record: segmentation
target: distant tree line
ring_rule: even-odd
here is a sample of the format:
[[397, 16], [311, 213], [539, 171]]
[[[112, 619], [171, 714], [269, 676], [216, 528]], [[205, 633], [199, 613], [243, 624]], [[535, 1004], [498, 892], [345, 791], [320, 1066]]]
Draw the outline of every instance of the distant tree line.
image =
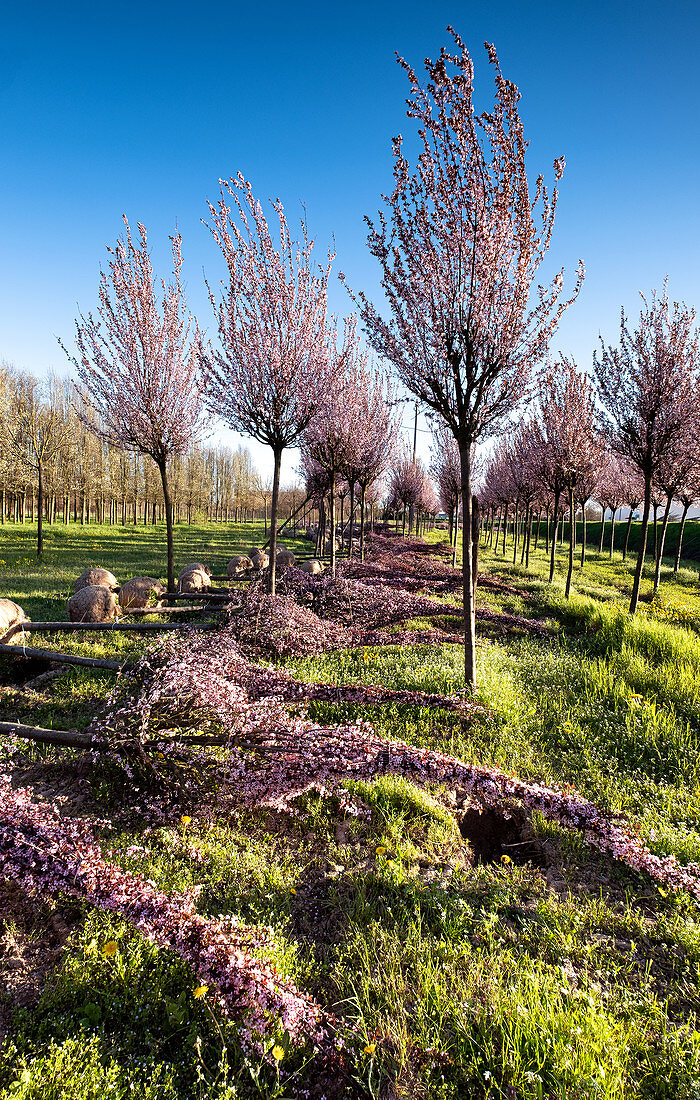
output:
[[[164, 495], [157, 469], [146, 455], [111, 446], [87, 427], [90, 413], [71, 380], [54, 377], [46, 381], [18, 371], [6, 364], [0, 364], [0, 523], [154, 524], [164, 522]], [[175, 523], [240, 522], [267, 517], [270, 489], [261, 478], [246, 447], [194, 444], [186, 454], [172, 456], [169, 472]], [[282, 493], [282, 513], [288, 513], [300, 491], [287, 490]]]

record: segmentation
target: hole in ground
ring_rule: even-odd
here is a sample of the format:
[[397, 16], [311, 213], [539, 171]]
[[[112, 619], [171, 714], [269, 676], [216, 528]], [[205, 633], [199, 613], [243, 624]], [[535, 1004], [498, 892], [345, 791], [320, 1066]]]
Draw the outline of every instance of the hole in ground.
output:
[[476, 865], [499, 862], [505, 854], [515, 864], [521, 865], [532, 863], [538, 866], [544, 866], [546, 862], [542, 846], [535, 835], [528, 817], [524, 812], [515, 808], [507, 812], [493, 807], [480, 808], [473, 806], [467, 808], [457, 820], [462, 837], [470, 843]]

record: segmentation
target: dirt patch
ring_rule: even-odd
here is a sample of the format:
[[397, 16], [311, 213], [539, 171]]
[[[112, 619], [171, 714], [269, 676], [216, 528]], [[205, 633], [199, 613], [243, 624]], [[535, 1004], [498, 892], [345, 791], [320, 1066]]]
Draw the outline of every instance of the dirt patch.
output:
[[74, 903], [53, 904], [27, 895], [15, 884], [0, 881], [0, 982], [6, 997], [5, 1002], [0, 1008], [0, 1038], [4, 1035], [14, 1008], [31, 1006], [38, 1001], [50, 975], [60, 963], [69, 936], [82, 920], [81, 908]]
[[527, 815], [516, 808], [506, 811], [491, 807], [468, 806], [457, 818], [460, 834], [470, 843], [476, 865], [504, 862], [504, 858], [517, 865], [531, 864], [543, 868], [547, 863], [543, 846], [535, 835]]

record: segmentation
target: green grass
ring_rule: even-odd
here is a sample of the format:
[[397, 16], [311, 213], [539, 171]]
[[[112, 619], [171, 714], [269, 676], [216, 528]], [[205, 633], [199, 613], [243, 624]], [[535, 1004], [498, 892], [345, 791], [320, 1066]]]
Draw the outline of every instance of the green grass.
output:
[[[371, 820], [343, 818], [334, 799], [306, 798], [296, 818], [264, 813], [199, 825], [196, 805], [187, 831], [176, 817], [145, 835], [137, 822], [104, 834], [115, 859], [172, 892], [200, 884], [200, 911], [229, 914], [273, 929], [271, 957], [281, 971], [342, 1016], [355, 1030], [347, 1058], [359, 1095], [435, 1100], [471, 1097], [684, 1100], [700, 1097], [700, 913], [690, 898], [669, 894], [540, 818], [531, 827], [542, 861], [472, 865], [448, 792], [421, 790], [404, 780], [385, 777], [350, 788], [371, 810]], [[676, 579], [665, 569], [660, 593], [631, 621], [625, 611], [633, 564], [591, 551], [584, 570], [575, 567], [572, 599], [563, 600], [564, 552], [554, 586], [548, 586], [545, 552], [532, 551], [530, 572], [512, 564], [512, 544], [506, 560], [482, 547], [482, 569], [523, 590], [524, 598], [481, 589], [484, 605], [551, 623], [550, 638], [481, 638], [478, 647], [479, 696], [486, 716], [470, 723], [449, 712], [405, 706], [365, 708], [316, 702], [309, 710], [321, 721], [366, 717], [381, 734], [446, 749], [467, 760], [495, 764], [525, 778], [571, 784], [603, 806], [626, 813], [655, 851], [700, 861], [700, 594], [695, 570], [685, 562]], [[17, 1011], [7, 993], [0, 1001], [9, 1023], [0, 1058], [0, 1098], [237, 1098], [287, 1096], [312, 1085], [300, 1058], [290, 1053], [283, 1065], [300, 1075], [285, 1087], [271, 1068], [244, 1059], [233, 1028], [191, 997], [197, 976], [113, 918], [74, 905], [73, 930], [60, 961], [38, 999]], [[27, 531], [0, 530], [2, 594], [18, 599], [35, 618], [62, 611], [73, 578], [88, 564], [103, 564], [118, 576], [163, 574], [162, 529], [53, 528], [46, 560], [40, 567], [32, 558]], [[286, 662], [303, 679], [449, 692], [463, 687], [463, 658], [458, 646], [350, 650]], [[44, 725], [84, 726], [109, 687], [110, 676], [74, 670], [32, 699], [8, 686], [0, 690], [2, 712]], [[177, 562], [199, 559], [218, 570], [234, 554], [261, 540], [261, 532], [232, 526], [177, 529]], [[27, 766], [63, 775], [71, 754], [28, 750]], [[136, 646], [119, 640], [84, 643], [62, 640], [63, 646], [96, 652]], [[36, 936], [56, 902], [44, 898], [36, 907]], [[91, 788], [109, 810], [110, 787], [94, 773]], [[104, 959], [100, 947], [111, 938], [120, 944], [116, 962]]]

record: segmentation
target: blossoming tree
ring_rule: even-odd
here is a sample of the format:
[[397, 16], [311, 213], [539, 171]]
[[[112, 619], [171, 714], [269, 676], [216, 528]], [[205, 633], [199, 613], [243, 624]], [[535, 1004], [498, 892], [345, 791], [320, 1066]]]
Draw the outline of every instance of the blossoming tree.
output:
[[642, 296], [643, 304], [636, 330], [631, 331], [625, 311], [621, 312], [620, 341], [617, 347], [605, 344], [602, 339], [600, 353], [594, 355], [594, 368], [600, 401], [605, 411], [608, 442], [613, 450], [638, 468], [644, 479], [643, 513], [639, 548], [629, 608], [631, 615], [636, 611], [645, 554], [652, 497], [652, 483], [666, 457], [692, 427], [692, 419], [695, 414], [694, 383], [698, 368], [699, 339], [693, 310], [683, 304], [669, 303], [666, 286], [661, 293], [653, 292], [650, 302]]
[[168, 467], [171, 456], [184, 454], [202, 437], [205, 425], [199, 374], [202, 338], [196, 321], [188, 313], [181, 278], [182, 256], [180, 234], [171, 237], [173, 273], [170, 283], [156, 281], [148, 250], [145, 226], [138, 224], [139, 242], [133, 242], [128, 220], [124, 217], [126, 233], [110, 251], [109, 272], [101, 272], [97, 315], [80, 316], [76, 322], [77, 357], [67, 352], [77, 372], [86, 406], [85, 421], [89, 428], [113, 446], [151, 456], [159, 471], [165, 505], [168, 589], [175, 588], [173, 536], [173, 513], [168, 478]]
[[218, 303], [210, 290], [210, 296], [217, 320], [220, 348], [203, 359], [209, 406], [236, 430], [272, 448], [274, 459], [270, 536], [271, 592], [275, 591], [278, 501], [282, 452], [297, 444], [332, 384], [333, 357], [328, 354], [327, 311], [327, 286], [333, 255], [329, 253], [324, 267], [316, 267], [312, 260], [313, 243], [303, 221], [301, 243], [293, 242], [281, 202], [273, 203], [279, 224], [279, 241], [276, 245], [261, 206], [255, 198], [250, 183], [241, 174], [223, 183], [218, 204], [209, 203], [210, 231], [221, 249], [228, 271], [228, 282]]
[[[572, 296], [564, 298], [562, 272], [531, 294], [535, 275], [549, 247], [554, 222], [556, 190], [550, 195], [540, 175], [531, 195], [525, 165], [526, 144], [518, 108], [519, 91], [502, 76], [494, 46], [486, 46], [495, 74], [495, 104], [491, 111], [476, 114], [473, 102], [474, 69], [464, 41], [450, 28], [457, 52], [442, 49], [437, 61], [426, 60], [427, 83], [422, 84], [411, 65], [399, 58], [410, 84], [407, 116], [417, 121], [420, 155], [412, 172], [400, 136], [394, 139], [394, 189], [376, 223], [367, 218], [369, 249], [379, 262], [389, 310], [388, 320], [362, 293], [357, 295], [368, 336], [376, 351], [393, 364], [403, 385], [451, 428], [460, 450], [463, 511], [463, 595], [465, 618], [465, 674], [468, 685], [476, 685], [474, 610], [472, 575], [472, 444], [499, 430], [526, 394], [532, 364], [542, 357], [563, 311], [579, 291], [582, 269]], [[554, 163], [556, 181], [562, 176], [564, 161]]]

